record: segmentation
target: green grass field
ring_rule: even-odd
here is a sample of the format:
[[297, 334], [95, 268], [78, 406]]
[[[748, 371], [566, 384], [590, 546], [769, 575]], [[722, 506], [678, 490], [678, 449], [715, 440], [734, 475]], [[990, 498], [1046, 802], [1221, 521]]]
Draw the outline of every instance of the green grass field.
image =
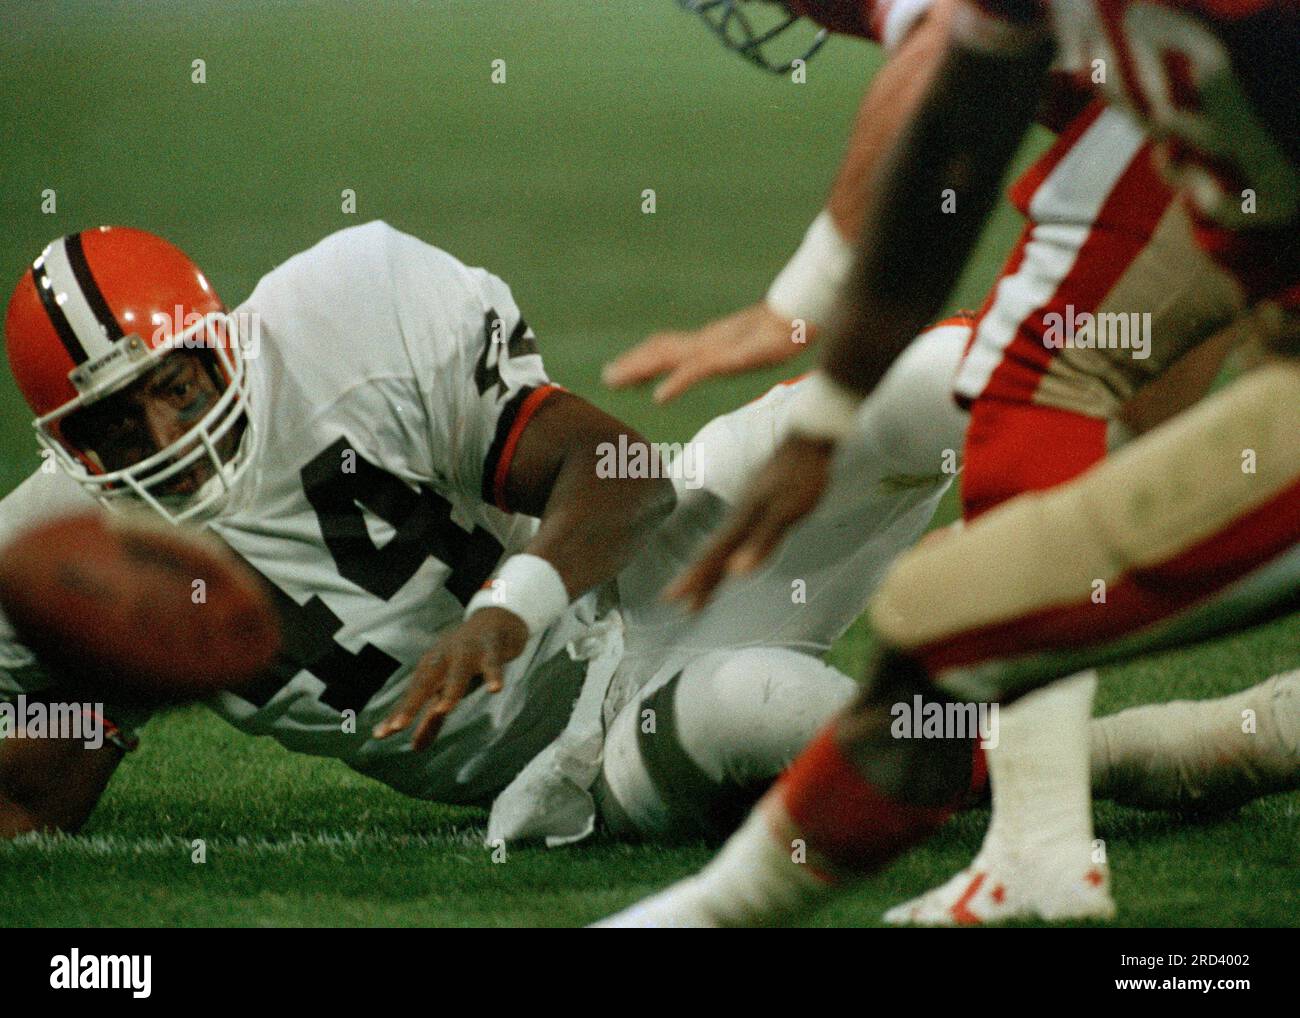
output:
[[[768, 78], [727, 54], [670, 0], [449, 0], [439, 3], [9, 4], [0, 13], [0, 105], [8, 122], [0, 176], [0, 276], [9, 287], [52, 236], [110, 221], [161, 232], [189, 251], [233, 307], [271, 267], [335, 229], [381, 217], [507, 279], [538, 334], [552, 376], [658, 439], [684, 439], [708, 418], [762, 391], [789, 368], [705, 386], [668, 408], [654, 408], [645, 393], [611, 393], [599, 387], [600, 364], [656, 327], [693, 325], [759, 297], [821, 203], [875, 55], [850, 41], [834, 41], [810, 66], [807, 84]], [[269, 741], [242, 736], [196, 707], [153, 720], [82, 835], [0, 844], [0, 925], [518, 925], [587, 923], [698, 867], [708, 851], [594, 843], [566, 851], [514, 850], [498, 864], [478, 841], [483, 813], [407, 800], [328, 761], [292, 756]], [[1200, 825], [1101, 805], [1097, 834], [1106, 840], [1123, 925], [1295, 925], [1300, 914], [1300, 793], [1255, 803], [1237, 815]], [[1211, 646], [1165, 654], [1104, 673], [1099, 710], [1152, 700], [1226, 694], [1295, 664], [1300, 625], [1294, 619]], [[987, 813], [962, 815], [942, 835], [816, 918], [817, 924], [874, 925], [884, 907], [950, 876], [977, 848]], [[7, 376], [0, 386], [0, 490], [8, 490], [37, 465], [28, 414]], [[978, 304], [1019, 224], [1002, 208], [952, 304]], [[834, 650], [837, 663], [854, 670], [868, 649], [856, 629]], [[357, 191], [357, 215], [340, 212], [342, 188]], [[490, 62], [506, 60], [506, 84], [490, 83]], [[44, 189], [56, 190], [57, 215], [40, 211]], [[643, 189], [656, 190], [656, 214], [641, 213]], [[191, 862], [193, 838], [206, 841], [207, 863]], [[191, 83], [192, 61], [206, 61], [206, 84]]]

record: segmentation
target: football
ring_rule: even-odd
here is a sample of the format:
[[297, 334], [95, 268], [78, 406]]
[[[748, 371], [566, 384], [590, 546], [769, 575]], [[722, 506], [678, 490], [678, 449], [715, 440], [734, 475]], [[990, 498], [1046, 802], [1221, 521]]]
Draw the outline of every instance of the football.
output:
[[60, 517], [27, 530], [0, 551], [0, 606], [20, 637], [59, 678], [117, 702], [161, 704], [191, 701], [243, 683], [269, 665], [279, 645], [279, 627], [271, 602], [250, 571], [213, 538], [133, 515], [92, 512]]

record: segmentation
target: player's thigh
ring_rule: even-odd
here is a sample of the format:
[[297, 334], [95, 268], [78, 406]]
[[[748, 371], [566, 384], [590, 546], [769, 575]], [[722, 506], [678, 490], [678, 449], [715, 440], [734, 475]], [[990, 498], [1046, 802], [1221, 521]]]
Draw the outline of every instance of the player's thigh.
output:
[[1235, 626], [1295, 597], [1300, 581], [1300, 407], [1300, 363], [1268, 364], [1122, 450], [1083, 477], [1046, 493], [1017, 498], [958, 533], [923, 545], [903, 558], [879, 591], [870, 611], [874, 627], [885, 642], [917, 657], [954, 692], [977, 699], [996, 698], [1086, 666]]

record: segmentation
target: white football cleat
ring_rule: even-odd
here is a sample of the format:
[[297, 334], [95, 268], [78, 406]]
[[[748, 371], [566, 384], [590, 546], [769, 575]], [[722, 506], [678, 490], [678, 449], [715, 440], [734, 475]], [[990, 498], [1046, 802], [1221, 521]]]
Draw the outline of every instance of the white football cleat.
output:
[[792, 858], [784, 842], [775, 838], [768, 817], [789, 825], [778, 799], [770, 792], [703, 870], [626, 909], [592, 925], [597, 928], [701, 928], [764, 926], [782, 924], [810, 911], [833, 894], [835, 887]]
[[619, 912], [593, 923], [589, 928], [715, 928], [722, 924], [707, 906], [697, 878], [687, 878], [659, 893], [644, 899]]
[[894, 925], [947, 926], [981, 925], [1012, 920], [1040, 920], [1053, 921], [1114, 918], [1116, 910], [1109, 888], [1109, 871], [1104, 864], [1090, 864], [1075, 878], [1063, 879], [1061, 867], [1047, 867], [1036, 861], [1032, 867], [1008, 856], [996, 858], [982, 856], [943, 885], [885, 912], [884, 921]]

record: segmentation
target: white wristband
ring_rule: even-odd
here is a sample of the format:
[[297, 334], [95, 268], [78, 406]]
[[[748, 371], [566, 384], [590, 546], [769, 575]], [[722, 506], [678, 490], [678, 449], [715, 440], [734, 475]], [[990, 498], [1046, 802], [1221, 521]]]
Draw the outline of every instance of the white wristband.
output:
[[789, 410], [789, 430], [800, 435], [837, 441], [854, 429], [863, 397], [835, 381], [821, 371], [815, 371], [800, 383]]
[[828, 211], [823, 210], [812, 223], [793, 257], [772, 283], [764, 302], [781, 317], [821, 325], [826, 323], [845, 289], [854, 261], [854, 245], [843, 237]]
[[535, 555], [521, 553], [509, 557], [493, 579], [473, 596], [466, 606], [465, 615], [466, 619], [480, 608], [497, 607], [507, 609], [520, 617], [526, 623], [530, 636], [541, 632], [561, 617], [569, 605], [569, 597], [560, 574], [551, 563]]

